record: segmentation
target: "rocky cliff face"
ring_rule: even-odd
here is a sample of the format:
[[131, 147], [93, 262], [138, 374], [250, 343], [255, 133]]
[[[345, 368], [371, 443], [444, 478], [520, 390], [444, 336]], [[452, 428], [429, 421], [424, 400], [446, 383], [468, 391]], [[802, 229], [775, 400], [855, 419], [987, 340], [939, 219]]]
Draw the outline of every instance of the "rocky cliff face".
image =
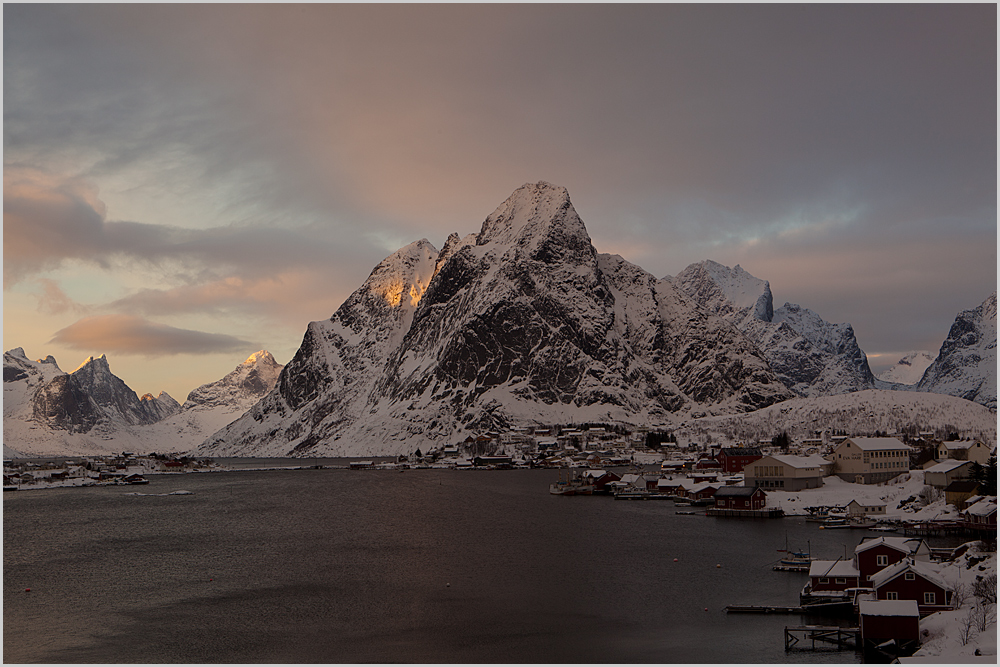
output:
[[311, 323], [293, 360], [285, 368], [275, 389], [243, 417], [207, 440], [198, 452], [209, 454], [357, 454], [403, 452], [428, 443], [518, 423], [611, 419], [621, 421], [663, 420], [679, 410], [751, 410], [790, 397], [753, 345], [723, 320], [704, 312], [668, 281], [661, 281], [618, 257], [598, 254], [565, 189], [545, 183], [523, 185], [486, 219], [477, 235], [451, 236], [440, 253], [426, 239], [404, 247], [379, 264], [366, 281], [329, 320]]
[[790, 303], [774, 310], [769, 283], [753, 276], [738, 266], [732, 269], [712, 261], [704, 261], [689, 266], [672, 280], [704, 309], [721, 317], [744, 333], [759, 349], [784, 385], [800, 396], [827, 396], [872, 388], [876, 385], [865, 355], [858, 345], [851, 324], [831, 324], [809, 309]]
[[995, 411], [997, 390], [996, 322], [997, 306], [996, 291], [977, 307], [958, 314], [936, 359], [927, 369], [917, 386], [917, 391], [927, 391], [961, 397], [984, 405]]

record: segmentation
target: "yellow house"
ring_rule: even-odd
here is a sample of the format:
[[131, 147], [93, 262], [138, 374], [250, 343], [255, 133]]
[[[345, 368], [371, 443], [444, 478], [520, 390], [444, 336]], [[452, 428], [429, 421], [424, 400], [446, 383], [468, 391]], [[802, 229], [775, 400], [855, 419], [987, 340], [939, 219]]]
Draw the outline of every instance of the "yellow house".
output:
[[987, 464], [990, 456], [991, 448], [979, 441], [967, 440], [957, 441], [943, 442], [938, 445], [936, 457], [938, 461], [943, 461], [947, 459], [952, 459], [964, 461], [974, 461], [983, 465]]
[[831, 456], [834, 474], [848, 482], [869, 484], [886, 481], [908, 471], [910, 462], [909, 457], [912, 448], [895, 438], [847, 438], [833, 450]]

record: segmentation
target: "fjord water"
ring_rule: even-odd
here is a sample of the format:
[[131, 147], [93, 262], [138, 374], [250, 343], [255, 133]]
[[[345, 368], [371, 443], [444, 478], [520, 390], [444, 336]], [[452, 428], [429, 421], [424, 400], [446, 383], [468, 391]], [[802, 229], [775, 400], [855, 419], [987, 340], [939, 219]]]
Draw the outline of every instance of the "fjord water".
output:
[[[800, 519], [740, 520], [678, 515], [671, 501], [616, 501], [609, 497], [557, 497], [547, 493], [557, 471], [338, 470], [324, 469], [152, 476], [149, 485], [4, 493], [4, 662], [142, 662], [650, 662], [683, 663], [859, 662], [854, 652], [784, 652], [783, 626], [831, 620], [778, 615], [726, 615], [726, 604], [795, 604], [806, 575], [771, 571], [785, 544], [831, 559], [851, 553], [861, 535], [856, 531], [824, 531]], [[192, 491], [192, 495], [162, 495], [178, 490]]]

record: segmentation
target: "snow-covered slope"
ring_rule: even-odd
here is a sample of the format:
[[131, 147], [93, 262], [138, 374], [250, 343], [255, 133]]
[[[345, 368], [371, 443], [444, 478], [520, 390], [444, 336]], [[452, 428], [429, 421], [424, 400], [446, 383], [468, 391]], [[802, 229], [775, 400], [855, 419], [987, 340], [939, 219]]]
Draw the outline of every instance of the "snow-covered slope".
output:
[[916, 385], [929, 365], [934, 361], [934, 356], [927, 351], [913, 351], [904, 356], [891, 367], [877, 375], [877, 379], [889, 383], [895, 383], [903, 385]]
[[259, 400], [274, 388], [282, 368], [266, 350], [261, 350], [251, 356], [223, 378], [215, 382], [203, 385], [189, 393], [187, 399], [179, 411], [157, 423], [141, 428], [142, 432], [148, 442], [156, 444], [152, 449], [160, 453], [188, 451], [217, 431], [241, 416]]
[[186, 451], [209, 435], [237, 417], [273, 387], [281, 368], [266, 351], [258, 352], [220, 381], [201, 387], [190, 393], [183, 407], [163, 391], [157, 397], [147, 394], [140, 398], [119, 378], [114, 376], [105, 357], [90, 357], [73, 373], [63, 373], [52, 357], [36, 361], [29, 360], [20, 347], [4, 354], [4, 443], [12, 455], [50, 456], [116, 453], [124, 450], [142, 452]]
[[984, 405], [995, 411], [997, 406], [997, 358], [996, 353], [997, 331], [996, 325], [997, 305], [997, 295], [996, 291], [977, 307], [958, 314], [936, 359], [927, 369], [917, 385], [917, 390], [958, 396]]
[[800, 396], [816, 396], [833, 395], [873, 388], [876, 382], [868, 365], [867, 358], [858, 345], [851, 324], [830, 324], [810, 309], [788, 303], [775, 311], [769, 283], [751, 275], [738, 265], [733, 269], [709, 260], [689, 265], [671, 280], [707, 311], [718, 315], [737, 328], [756, 344], [784, 385]]
[[616, 256], [598, 255], [564, 188], [538, 182], [518, 189], [485, 220], [479, 233], [462, 239], [453, 234], [440, 254], [424, 239], [387, 257], [329, 320], [310, 323], [299, 351], [283, 371], [276, 389], [241, 418], [206, 441], [197, 452], [212, 455], [339, 455], [408, 452], [431, 443], [520, 423], [607, 420], [631, 422], [664, 421], [680, 410], [747, 411], [790, 397], [749, 340], [721, 319], [706, 313], [668, 281], [661, 281]]
[[716, 416], [686, 421], [677, 428], [678, 438], [703, 444], [709, 434], [714, 441], [753, 442], [774, 437], [785, 430], [794, 441], [808, 438], [823, 430], [843, 430], [849, 433], [897, 432], [909, 428], [925, 431], [957, 432], [964, 438], [977, 438], [989, 443], [996, 443], [997, 415], [981, 404], [948, 395], [875, 389], [826, 397], [795, 398], [745, 415]]

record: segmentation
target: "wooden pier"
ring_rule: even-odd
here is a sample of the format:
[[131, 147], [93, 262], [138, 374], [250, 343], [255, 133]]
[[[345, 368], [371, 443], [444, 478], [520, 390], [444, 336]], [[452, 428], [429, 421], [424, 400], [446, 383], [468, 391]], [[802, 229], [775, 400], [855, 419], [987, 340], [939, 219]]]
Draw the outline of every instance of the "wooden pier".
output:
[[706, 509], [706, 515], [711, 516], [745, 518], [780, 518], [784, 516], [783, 508], [768, 508], [757, 510], [748, 510], [713, 508]]
[[778, 564], [773, 566], [773, 571], [801, 572], [808, 573], [810, 569], [810, 566], [805, 564], [799, 565]]
[[[834, 626], [786, 626], [784, 630], [785, 642], [785, 650], [858, 650], [860, 646], [860, 635], [859, 628], [849, 628]], [[810, 642], [809, 646], [804, 645], [806, 641]], [[820, 642], [819, 647], [816, 642]]]

